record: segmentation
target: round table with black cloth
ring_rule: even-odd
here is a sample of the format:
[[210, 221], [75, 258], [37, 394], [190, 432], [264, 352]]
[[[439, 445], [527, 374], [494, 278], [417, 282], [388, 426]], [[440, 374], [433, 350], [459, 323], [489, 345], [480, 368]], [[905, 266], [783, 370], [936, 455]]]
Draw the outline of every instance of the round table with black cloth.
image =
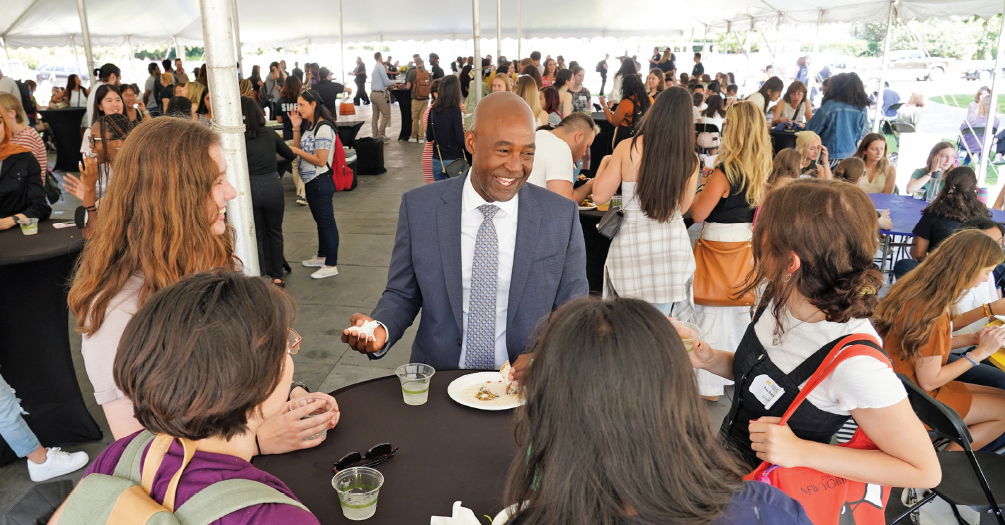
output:
[[507, 470], [517, 450], [511, 422], [513, 411], [483, 411], [459, 405], [447, 396], [447, 385], [470, 370], [438, 371], [432, 378], [427, 404], [411, 407], [403, 402], [400, 382], [396, 376], [381, 378], [346, 387], [332, 393], [338, 403], [341, 414], [339, 424], [327, 434], [326, 440], [316, 447], [286, 454], [255, 457], [255, 466], [280, 478], [323, 524], [352, 523], [343, 516], [337, 496], [331, 484], [333, 463], [352, 451], [364, 453], [374, 445], [388, 443], [399, 448], [393, 457], [376, 467], [386, 479], [380, 490], [376, 513], [366, 524], [428, 524], [431, 516], [451, 516], [453, 501], [460, 501], [478, 516], [494, 516], [503, 509], [502, 498]]
[[348, 120], [337, 119], [336, 129], [340, 140], [343, 146], [350, 148], [354, 147], [355, 140], [358, 133], [365, 122], [361, 120], [356, 120], [352, 121]]
[[401, 115], [401, 128], [399, 134], [398, 141], [407, 140], [411, 135], [412, 122], [411, 109], [411, 90], [407, 89], [390, 89], [391, 99], [391, 103], [397, 102]]
[[81, 131], [81, 122], [86, 112], [85, 108], [76, 108], [70, 108], [39, 110], [39, 114], [51, 130], [53, 137], [52, 141], [57, 151], [57, 159], [55, 165], [50, 167], [54, 170], [74, 172], [79, 172], [80, 150], [82, 138]]
[[[0, 357], [0, 374], [14, 389], [24, 411], [24, 419], [43, 445], [50, 446], [101, 439], [102, 433], [86, 408], [77, 379], [72, 360], [69, 339], [67, 295], [70, 273], [83, 245], [82, 233], [75, 227], [56, 229], [53, 220], [41, 220], [38, 225], [38, 234], [31, 236], [23, 235], [18, 226], [0, 232]], [[6, 442], [0, 439], [0, 465], [14, 461], [16, 456]], [[75, 125], [79, 126], [79, 114]]]
[[777, 154], [784, 149], [788, 148], [795, 149], [796, 147], [796, 140], [795, 131], [775, 131], [773, 130], [769, 132], [772, 143], [773, 151], [773, 156]]
[[603, 112], [595, 112], [590, 115], [601, 130], [596, 136], [590, 148], [590, 169], [583, 169], [581, 172], [591, 179], [596, 175], [596, 170], [604, 157], [613, 153], [612, 144], [615, 132], [615, 127], [608, 122]]
[[612, 240], [603, 236], [597, 230], [597, 226], [606, 212], [595, 210], [581, 210], [579, 214], [584, 237], [586, 253], [586, 270], [590, 293], [602, 293], [603, 289], [604, 267]]

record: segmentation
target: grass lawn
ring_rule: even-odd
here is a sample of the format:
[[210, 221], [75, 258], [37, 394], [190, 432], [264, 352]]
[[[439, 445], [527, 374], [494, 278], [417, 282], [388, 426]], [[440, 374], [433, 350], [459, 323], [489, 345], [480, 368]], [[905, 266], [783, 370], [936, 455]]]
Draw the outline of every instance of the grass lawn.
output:
[[[966, 108], [974, 101], [974, 93], [966, 93], [968, 94], [945, 95], [945, 104], [953, 107]], [[1001, 115], [1005, 114], [1005, 95], [999, 95], [997, 114]], [[943, 103], [943, 95], [929, 97], [928, 100], [937, 103]]]

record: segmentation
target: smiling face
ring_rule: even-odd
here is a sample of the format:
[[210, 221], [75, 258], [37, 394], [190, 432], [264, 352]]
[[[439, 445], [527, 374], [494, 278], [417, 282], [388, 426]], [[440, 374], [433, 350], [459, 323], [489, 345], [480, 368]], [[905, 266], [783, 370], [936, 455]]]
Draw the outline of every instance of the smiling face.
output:
[[526, 103], [513, 93], [497, 93], [483, 99], [476, 109], [475, 126], [465, 133], [465, 146], [472, 155], [472, 166], [470, 173], [474, 189], [486, 202], [506, 202], [514, 197], [526, 181], [532, 171], [535, 147], [534, 117]]
[[131, 107], [137, 103], [136, 95], [131, 89], [127, 89], [122, 91], [122, 101], [125, 107]]
[[106, 114], [116, 113], [121, 114], [123, 110], [123, 101], [119, 94], [109, 90], [100, 103], [99, 108]]
[[227, 231], [225, 219], [226, 203], [236, 197], [237, 193], [235, 189], [226, 178], [227, 166], [223, 151], [219, 145], [214, 144], [210, 149], [210, 155], [214, 160], [219, 168], [218, 176], [213, 185], [208, 202], [208, 214], [212, 221], [211, 231], [217, 235], [223, 235]]

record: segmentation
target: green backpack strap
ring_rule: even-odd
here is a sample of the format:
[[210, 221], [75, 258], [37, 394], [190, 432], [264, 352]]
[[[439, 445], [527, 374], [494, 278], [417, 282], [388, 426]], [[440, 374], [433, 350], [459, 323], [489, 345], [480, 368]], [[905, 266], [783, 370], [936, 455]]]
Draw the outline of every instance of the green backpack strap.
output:
[[174, 515], [181, 525], [207, 525], [231, 513], [254, 505], [265, 504], [286, 504], [311, 512], [304, 505], [285, 495], [276, 489], [256, 481], [244, 479], [231, 479], [214, 483], [200, 491], [175, 510]]
[[114, 471], [113, 476], [131, 480], [136, 484], [140, 484], [142, 475], [141, 468], [141, 461], [143, 456], [143, 452], [156, 436], [147, 430], [142, 430], [127, 446], [120, 458]]

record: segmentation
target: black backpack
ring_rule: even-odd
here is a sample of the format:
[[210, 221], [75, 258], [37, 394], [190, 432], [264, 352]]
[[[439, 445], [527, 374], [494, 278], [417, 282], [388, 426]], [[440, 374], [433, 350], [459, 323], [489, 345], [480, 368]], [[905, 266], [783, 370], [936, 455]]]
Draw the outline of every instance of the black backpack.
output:
[[605, 61], [601, 60], [602, 61], [599, 61], [596, 67], [596, 72], [601, 73], [605, 71], [603, 66]]

